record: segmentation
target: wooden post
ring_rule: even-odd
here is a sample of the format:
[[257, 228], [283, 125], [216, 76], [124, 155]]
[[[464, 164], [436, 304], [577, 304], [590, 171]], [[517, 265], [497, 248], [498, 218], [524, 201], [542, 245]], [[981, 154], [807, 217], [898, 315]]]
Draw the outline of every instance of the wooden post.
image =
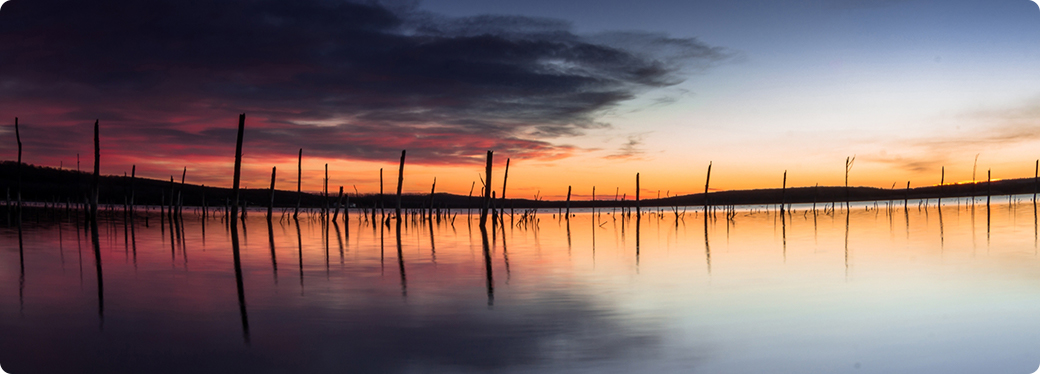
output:
[[[380, 182], [379, 203], [380, 209], [382, 216], [385, 216], [384, 203], [384, 185], [383, 172], [383, 168], [380, 168]], [[348, 198], [349, 200], [349, 195]]]
[[185, 166], [182, 172], [182, 181], [181, 179], [180, 189], [177, 193], [177, 205], [176, 214], [178, 217], [182, 217], [182, 213], [183, 205], [182, 196], [185, 184], [186, 170]]
[[472, 200], [472, 194], [475, 187], [475, 182], [474, 180], [471, 184], [471, 189], [468, 196], [467, 201], [467, 216], [471, 216]]
[[488, 149], [486, 159], [486, 169], [485, 186], [480, 221], [480, 226], [485, 227], [487, 220], [487, 215], [491, 197], [492, 185], [491, 183], [493, 158], [493, 151], [489, 150]]
[[[19, 225], [21, 225], [22, 209], [22, 197], [21, 193], [22, 177], [21, 173], [22, 159], [22, 143], [20, 140], [20, 132], [18, 122], [18, 117], [15, 117], [16, 140], [18, 149], [18, 154], [16, 170], [17, 178], [16, 190], [17, 206], [17, 217]], [[10, 208], [10, 204], [8, 204], [8, 211]]]
[[976, 175], [977, 167], [977, 162], [979, 155], [977, 153], [974, 159], [972, 177], [972, 196], [971, 200], [972, 202], [972, 206], [976, 205], [975, 204], [975, 199], [977, 183]]
[[939, 196], [937, 204], [941, 210], [941, 201], [943, 196], [945, 173], [945, 168], [944, 165], [941, 169], [941, 178], [939, 188]]
[[338, 217], [339, 212], [342, 205], [343, 199], [343, 186], [339, 186], [339, 194], [337, 202], [332, 219], [334, 223]]
[[904, 209], [905, 211], [908, 207], [908, 196], [910, 189], [910, 181], [908, 181], [907, 184], [906, 191], [905, 189], [904, 204]]
[[638, 217], [641, 213], [640, 198], [640, 188], [639, 173], [637, 173], [636, 176], [636, 205], [637, 209], [636, 211]]
[[406, 154], [406, 150], [402, 150], [401, 155], [399, 167], [399, 175], [398, 180], [396, 200], [395, 211], [395, 218], [399, 223], [401, 219], [401, 201], [403, 182], [403, 174], [405, 162]]
[[709, 204], [708, 195], [710, 180], [710, 175], [712, 164], [711, 160], [708, 167], [705, 186], [704, 197], [704, 211], [707, 216], [709, 209]]
[[781, 215], [783, 215], [785, 211], [786, 197], [786, 179], [787, 173], [786, 169], [783, 176], [782, 193], [780, 211]]
[[[231, 205], [231, 218], [238, 220], [239, 201], [240, 197], [239, 194], [242, 153], [242, 149], [245, 121], [245, 113], [240, 114], [238, 126], [235, 158], [233, 180], [233, 201]], [[233, 228], [238, 223], [231, 223]]]
[[298, 164], [297, 193], [298, 199], [293, 215], [293, 219], [297, 219], [299, 210], [301, 204], [302, 198], [302, 188], [301, 190], [302, 182], [302, 149], [300, 147], [298, 157]]
[[507, 160], [503, 181], [503, 187], [502, 194], [500, 198], [501, 203], [501, 207], [504, 211], [506, 196], [506, 188], [508, 176], [509, 167], [510, 163], [510, 158], [507, 158]]
[[427, 213], [428, 218], [432, 221], [434, 212], [433, 203], [434, 205], [434, 197], [436, 182], [436, 177], [435, 177], [432, 184], [430, 196], [429, 200], [428, 215]]
[[135, 206], [135, 194], [136, 186], [135, 188], [136, 181], [135, 177], [136, 171], [136, 166], [135, 163], [132, 167], [131, 178], [131, 192], [129, 202], [129, 208], [131, 220], [133, 217]]
[[272, 167], [272, 173], [270, 187], [270, 196], [268, 209], [267, 214], [268, 219], [270, 220], [272, 216], [273, 210], [275, 191], [276, 167]]
[[326, 218], [328, 215], [328, 184], [329, 179], [328, 176], [328, 165], [326, 162], [325, 167], [325, 175], [323, 181], [323, 195], [324, 197], [322, 207], [323, 213]]
[[175, 181], [173, 176], [171, 175], [170, 179], [170, 183], [169, 185], [171, 198], [167, 206], [167, 214], [169, 215], [166, 217], [172, 221], [175, 217], [174, 208], [176, 204]]
[[847, 157], [845, 168], [845, 183], [846, 205], [846, 211], [848, 211], [850, 207], [850, 194], [848, 184], [848, 176], [854, 162], [855, 158], [854, 156], [852, 157]]
[[570, 216], [569, 210], [570, 208], [571, 192], [572, 186], [568, 186], [568, 191], [566, 201], [566, 216], [568, 220]]
[[92, 181], [93, 188], [91, 200], [91, 220], [96, 221], [97, 215], [99, 191], [100, 157], [99, 126], [99, 121], [96, 119], [94, 126], [94, 140], [95, 156], [93, 174], [93, 183]]
[[988, 169], [987, 174], [987, 210], [989, 210], [992, 191], [991, 186], [991, 169]]

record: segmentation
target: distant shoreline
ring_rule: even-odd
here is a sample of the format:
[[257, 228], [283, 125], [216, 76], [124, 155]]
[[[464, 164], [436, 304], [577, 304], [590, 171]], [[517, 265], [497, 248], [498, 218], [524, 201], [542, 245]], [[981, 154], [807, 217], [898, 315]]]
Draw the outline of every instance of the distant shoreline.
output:
[[[670, 207], [757, 205], [862, 202], [1020, 195], [1035, 194], [1040, 186], [1035, 178], [1020, 178], [986, 182], [895, 189], [831, 186], [780, 188], [723, 191], [638, 200], [628, 199], [565, 200], [495, 199], [495, 207], [510, 209], [546, 208], [594, 208], [642, 207], [647, 208]], [[180, 195], [183, 207], [224, 207], [231, 197], [232, 189], [151, 179], [117, 176], [100, 176], [99, 203], [105, 205], [122, 205], [128, 203], [132, 192], [135, 205], [169, 205], [168, 194]], [[89, 190], [90, 173], [23, 164], [22, 173], [22, 202], [83, 204]], [[295, 208], [298, 201], [301, 208], [335, 207], [339, 200], [338, 193], [330, 191], [328, 198], [318, 194], [275, 189], [274, 209]], [[436, 192], [432, 197], [432, 209], [479, 209], [480, 195], [468, 196]], [[392, 209], [396, 203], [396, 194], [348, 194], [344, 193], [343, 202], [349, 201], [352, 207], [370, 209], [374, 207]], [[0, 161], [0, 193], [9, 194], [0, 204], [16, 200], [16, 162]], [[246, 188], [240, 192], [248, 207], [267, 207], [271, 197], [269, 189]], [[431, 209], [431, 194], [403, 194], [401, 198], [402, 209]]]

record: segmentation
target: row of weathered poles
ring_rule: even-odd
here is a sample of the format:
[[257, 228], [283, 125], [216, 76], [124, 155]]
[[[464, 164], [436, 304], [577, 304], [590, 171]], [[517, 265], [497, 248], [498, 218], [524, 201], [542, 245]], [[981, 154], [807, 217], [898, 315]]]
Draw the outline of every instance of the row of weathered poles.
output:
[[[481, 223], [486, 224], [489, 209], [494, 218], [497, 208], [504, 208], [506, 202], [506, 193], [510, 160], [507, 159], [501, 198], [495, 199], [491, 186], [491, 171], [493, 163], [493, 151], [488, 150], [487, 155], [486, 175], [481, 207]], [[91, 218], [96, 217], [99, 194], [99, 166], [100, 162], [99, 123], [95, 120], [95, 159], [92, 186], [88, 200]], [[22, 208], [21, 179], [22, 147], [18, 118], [15, 118], [15, 129], [18, 152], [16, 195], [17, 211], [20, 218]], [[183, 208], [182, 191], [176, 191], [174, 180], [171, 175], [170, 199], [165, 205], [169, 208], [165, 215], [180, 216]], [[401, 201], [404, 166], [406, 151], [402, 151], [399, 169], [398, 186], [395, 208], [395, 218], [401, 220]], [[293, 219], [297, 218], [302, 200], [302, 147], [298, 152], [297, 203], [293, 213]], [[846, 210], [850, 207], [851, 197], [848, 178], [856, 157], [846, 158], [844, 182]], [[706, 178], [703, 204], [705, 213], [710, 213], [713, 207], [709, 195], [712, 163], [709, 162]], [[276, 173], [276, 167], [273, 167], [268, 208], [268, 218], [273, 215]], [[326, 166], [323, 193], [325, 204], [322, 208], [323, 213], [327, 215], [330, 208], [328, 185], [328, 171]], [[237, 215], [243, 204], [236, 190], [233, 202], [229, 201], [230, 213]], [[134, 202], [135, 164], [131, 177], [131, 195], [126, 203], [132, 215]], [[781, 193], [780, 212], [786, 211], [786, 172], [785, 170]], [[1040, 160], [1037, 160], [1034, 181], [1034, 201], [1040, 182]], [[987, 170], [987, 204], [990, 203], [992, 192], [991, 170]], [[637, 212], [641, 210], [640, 188], [637, 172], [636, 191], [636, 206]], [[941, 171], [940, 192], [938, 200], [940, 204], [944, 192], [945, 178], [945, 167]], [[566, 203], [566, 216], [569, 217], [572, 188], [569, 185]], [[429, 215], [433, 213], [436, 178], [430, 196]], [[338, 216], [343, 197], [341, 185], [340, 196], [335, 208], [335, 215]], [[382, 201], [383, 191], [382, 169], [380, 169], [380, 201]], [[181, 188], [185, 186], [186, 167], [182, 170]], [[240, 131], [244, 131], [244, 113], [240, 118]], [[903, 205], [908, 205], [909, 183]], [[349, 196], [345, 207], [349, 208]], [[977, 165], [977, 156], [973, 174]], [[495, 207], [496, 203], [502, 207]]]

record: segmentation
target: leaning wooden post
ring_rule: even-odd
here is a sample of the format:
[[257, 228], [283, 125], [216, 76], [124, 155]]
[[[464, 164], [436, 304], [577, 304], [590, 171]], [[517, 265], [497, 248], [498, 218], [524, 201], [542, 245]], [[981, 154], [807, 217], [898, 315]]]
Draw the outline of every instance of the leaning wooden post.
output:
[[171, 197], [167, 206], [167, 218], [172, 221], [175, 217], [174, 208], [176, 204], [175, 181], [173, 176], [171, 174], [170, 179], [170, 195]]
[[473, 191], [475, 187], [475, 182], [474, 180], [471, 184], [471, 189], [468, 196], [467, 201], [467, 216], [471, 216], [472, 201], [472, 197]]
[[488, 209], [490, 204], [492, 185], [491, 183], [493, 158], [493, 151], [489, 150], [488, 149], [486, 159], [486, 174], [484, 184], [485, 184], [480, 221], [480, 227], [486, 227]]
[[[21, 174], [22, 156], [22, 143], [20, 140], [20, 134], [18, 122], [18, 117], [15, 117], [15, 122], [16, 138], [18, 150], [18, 156], [16, 169], [17, 179], [16, 189], [17, 207], [18, 214], [17, 217], [19, 225], [21, 225], [22, 209], [22, 201], [21, 190], [22, 178]], [[8, 211], [10, 208], [10, 204], [8, 204]]]
[[399, 223], [401, 219], [401, 203], [403, 180], [403, 174], [406, 155], [406, 150], [402, 150], [399, 167], [399, 173], [397, 189], [395, 211], [395, 218]]
[[[507, 160], [503, 181], [503, 185], [502, 194], [500, 198], [502, 210], [505, 206], [506, 194], [506, 189], [510, 162], [510, 158], [507, 158]], [[512, 216], [512, 211], [511, 214]]]
[[910, 181], [908, 181], [907, 184], [907, 186], [905, 190], [904, 203], [904, 210], [907, 210], [908, 206], [908, 197], [910, 189]]
[[[202, 189], [201, 204], [202, 216], [203, 222], [204, 220], [205, 222], [208, 217], [208, 212], [207, 201], [205, 195], [205, 191], [206, 189], [204, 184], [201, 185]], [[147, 207], [146, 210], [147, 212]]]
[[703, 195], [704, 201], [704, 212], [706, 216], [708, 214], [709, 206], [708, 194], [710, 181], [710, 175], [712, 164], [711, 160], [708, 167], [705, 186], [704, 197]]
[[639, 173], [637, 173], [636, 176], [636, 197], [637, 217], [641, 214], [640, 197], [640, 188]]
[[972, 195], [971, 201], [974, 208], [975, 202], [976, 191], [977, 183], [976, 175], [977, 167], [977, 161], [980, 154], [976, 154], [973, 165], [972, 180], [972, 191], [971, 195]]
[[[231, 218], [236, 220], [238, 219], [240, 178], [242, 154], [242, 148], [245, 120], [245, 113], [241, 114], [239, 119], [237, 137], [233, 181], [233, 201], [231, 205]], [[231, 223], [232, 226], [236, 225], [238, 223]]]
[[848, 176], [854, 162], [855, 156], [851, 157], [847, 157], [845, 168], [845, 183], [846, 205], [846, 211], [850, 210], [850, 194], [848, 184]]
[[100, 157], [99, 126], [99, 121], [96, 119], [94, 127], [94, 135], [95, 155], [93, 175], [93, 188], [91, 200], [91, 219], [96, 221], [97, 215], [99, 191]]
[[136, 188], [135, 185], [136, 181], [135, 177], [136, 171], [136, 167], [135, 163], [132, 167], [131, 178], [131, 192], [129, 202], [130, 218], [133, 219], [133, 215], [135, 210], [135, 192]]
[[988, 169], [987, 174], [987, 211], [990, 207], [990, 203], [992, 191], [991, 186], [992, 181], [991, 178], [991, 169]]
[[302, 198], [302, 192], [301, 188], [302, 184], [302, 149], [300, 147], [298, 157], [298, 164], [297, 193], [298, 199], [293, 215], [293, 219], [297, 219], [299, 210], [301, 204]]
[[[378, 198], [381, 215], [383, 217], [385, 217], [384, 196], [384, 185], [383, 172], [383, 168], [380, 168], [380, 183], [379, 200]], [[349, 195], [348, 198], [349, 200]]]
[[343, 186], [339, 186], [339, 194], [337, 202], [332, 219], [333, 223], [337, 220], [341, 205], [342, 205], [343, 199]]
[[592, 213], [594, 217], [596, 213], [596, 205], [595, 190], [595, 186], [593, 186], [592, 189]]
[[566, 201], [566, 216], [568, 220], [570, 216], [569, 209], [570, 211], [570, 206], [571, 194], [572, 186], [568, 186], [568, 191]]
[[433, 206], [434, 202], [434, 197], [436, 182], [436, 177], [435, 177], [432, 184], [431, 191], [429, 199], [429, 204], [427, 212], [427, 216], [432, 222], [434, 215], [434, 210]]
[[324, 197], [322, 207], [323, 213], [326, 218], [328, 217], [328, 207], [329, 203], [328, 198], [329, 197], [328, 192], [328, 180], [329, 182], [328, 173], [328, 165], [326, 162], [325, 167], [325, 174], [323, 182], [323, 193]]
[[945, 168], [944, 165], [941, 169], [941, 178], [939, 188], [939, 195], [937, 203], [940, 208], [941, 208], [941, 202], [943, 195], [943, 188], [945, 176]]
[[178, 218], [182, 218], [183, 203], [182, 196], [185, 184], [186, 170], [185, 166], [182, 172], [182, 178], [180, 188], [177, 192], [177, 203], [176, 214]]
[[783, 176], [782, 193], [780, 211], [781, 215], [785, 214], [786, 194], [786, 180], [787, 172], [786, 169]]
[[268, 219], [270, 220], [272, 216], [273, 210], [274, 199], [275, 191], [276, 167], [272, 167], [272, 173], [270, 187], [270, 196], [268, 209], [267, 214]]

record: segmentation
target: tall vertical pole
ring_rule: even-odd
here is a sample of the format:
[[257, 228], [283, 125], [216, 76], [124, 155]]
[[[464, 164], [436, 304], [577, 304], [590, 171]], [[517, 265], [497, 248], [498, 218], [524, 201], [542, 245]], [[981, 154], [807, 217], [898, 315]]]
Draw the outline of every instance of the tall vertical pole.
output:
[[500, 198], [502, 211], [503, 210], [504, 211], [505, 204], [506, 200], [506, 189], [510, 162], [510, 158], [507, 158], [507, 160], [503, 181], [503, 185], [502, 194]]
[[93, 188], [91, 200], [91, 219], [96, 221], [97, 215], [99, 190], [100, 158], [99, 125], [99, 121], [96, 119], [94, 127], [94, 134], [95, 156], [93, 174]]
[[572, 186], [568, 186], [568, 191], [566, 201], [566, 208], [565, 213], [568, 220], [569, 220], [570, 216], [569, 209], [570, 211], [570, 204], [571, 196]]
[[136, 179], [135, 177], [136, 173], [136, 165], [133, 165], [131, 175], [131, 192], [129, 201], [130, 215], [131, 219], [133, 219], [133, 215], [135, 210], [135, 201]]
[[[379, 204], [381, 213], [385, 218], [384, 203], [384, 185], [383, 172], [383, 168], [380, 168], [380, 181], [379, 200]], [[349, 200], [349, 195], [348, 198]]]
[[398, 179], [396, 200], [395, 213], [395, 218], [399, 223], [401, 219], [401, 201], [403, 182], [403, 174], [405, 162], [406, 154], [406, 150], [402, 150], [399, 167], [399, 174]]
[[480, 226], [485, 227], [487, 220], [487, 215], [491, 197], [492, 185], [491, 183], [493, 158], [493, 151], [489, 150], [488, 149], [486, 159], [486, 167], [485, 186], [480, 221]]
[[708, 165], [705, 187], [704, 194], [703, 199], [704, 197], [704, 212], [706, 216], [708, 214], [709, 206], [708, 194], [710, 181], [710, 177], [712, 162], [709, 162], [709, 167]]
[[992, 192], [992, 188], [991, 169], [988, 169], [987, 174], [987, 210], [989, 209], [990, 205], [991, 196]]
[[[233, 201], [231, 205], [231, 218], [237, 220], [238, 218], [240, 186], [240, 178], [242, 154], [242, 147], [245, 122], [245, 114], [241, 113], [239, 118], [236, 147], [233, 182]], [[234, 222], [230, 225], [235, 226]]]
[[640, 198], [640, 186], [639, 173], [637, 173], [636, 176], [636, 205], [637, 209], [636, 211], [638, 217], [641, 213]]
[[276, 167], [272, 167], [272, 173], [270, 187], [270, 196], [268, 209], [267, 214], [268, 219], [272, 218], [274, 200], [275, 190], [276, 171]]
[[297, 219], [299, 210], [301, 204], [302, 196], [302, 149], [300, 147], [298, 157], [298, 165], [297, 192], [298, 200], [293, 215], [293, 219]]
[[941, 201], [943, 196], [945, 173], [945, 169], [944, 165], [941, 169], [941, 178], [939, 188], [939, 194], [938, 201], [937, 203], [941, 210]]
[[18, 219], [19, 225], [21, 225], [22, 209], [22, 197], [21, 193], [22, 177], [21, 173], [22, 159], [22, 143], [20, 139], [20, 132], [18, 122], [18, 117], [15, 117], [15, 122], [16, 138], [18, 150], [18, 156], [16, 169], [17, 177], [16, 193], [17, 201]]

